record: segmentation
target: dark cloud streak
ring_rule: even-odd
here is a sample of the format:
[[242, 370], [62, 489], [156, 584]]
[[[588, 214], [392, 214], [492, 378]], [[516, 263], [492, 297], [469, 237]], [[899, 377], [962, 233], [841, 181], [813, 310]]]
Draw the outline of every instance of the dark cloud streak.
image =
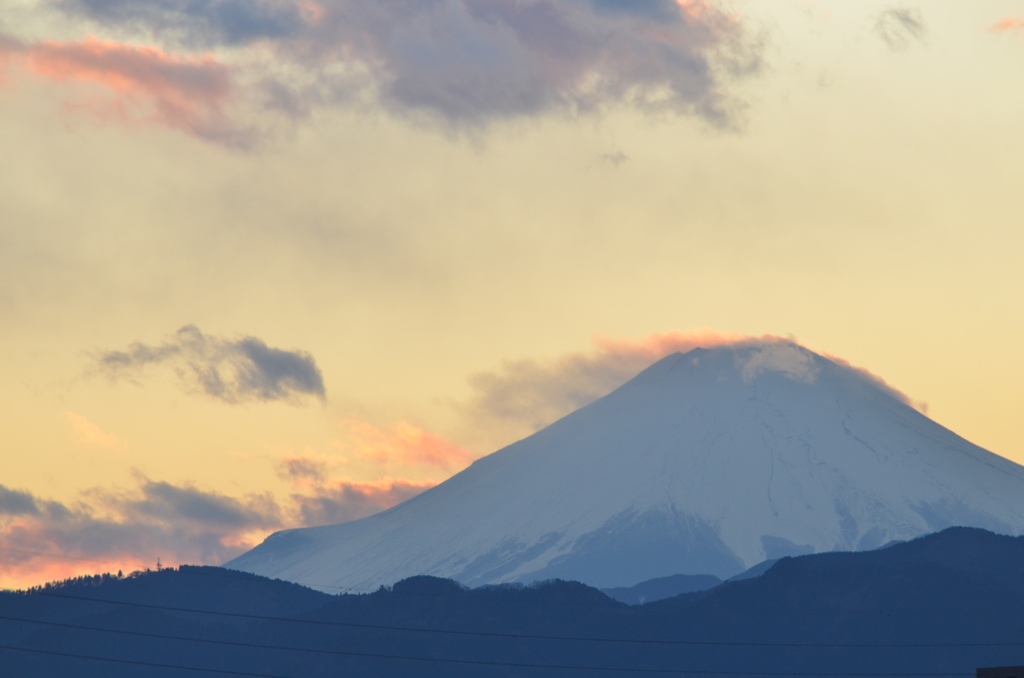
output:
[[192, 324], [182, 328], [168, 340], [156, 347], [134, 342], [126, 351], [101, 352], [96, 358], [96, 367], [111, 379], [134, 378], [148, 365], [171, 364], [188, 385], [225, 402], [292, 400], [296, 395], [312, 395], [324, 400], [326, 396], [322, 375], [312, 356], [304, 351], [289, 351], [268, 347], [262, 340], [252, 337], [228, 340], [206, 335]]
[[33, 496], [29, 493], [16, 490], [12, 490], [0, 484], [0, 515], [14, 516], [21, 515], [39, 515], [40, 511]]
[[96, 488], [82, 492], [81, 500], [68, 505], [0, 485], [0, 579], [42, 584], [46, 577], [65, 576], [82, 568], [73, 561], [134, 565], [155, 562], [159, 556], [166, 562], [220, 564], [253, 547], [267, 532], [285, 527], [305, 527], [343, 522], [371, 515], [412, 497], [435, 484], [395, 479], [363, 483], [344, 481], [321, 482], [322, 477], [291, 495], [286, 505], [279, 505], [269, 493], [236, 498], [186, 484], [176, 485], [136, 475], [137, 485], [132, 489]]
[[250, 498], [247, 503], [222, 495], [206, 492], [191, 486], [179, 487], [166, 482], [147, 481], [140, 487], [143, 497], [123, 503], [125, 512], [136, 515], [143, 515], [170, 522], [185, 520], [201, 524], [222, 526], [228, 528], [260, 528], [275, 527], [281, 524], [278, 508], [270, 498]]
[[221, 45], [243, 45], [259, 39], [281, 39], [297, 33], [304, 25], [300, 3], [286, 1], [256, 0], [62, 0], [55, 5], [66, 14], [142, 29], [155, 29], [161, 33], [173, 35], [183, 44], [200, 48]]
[[83, 493], [83, 500], [70, 505], [38, 498], [29, 493], [0, 488], [0, 574], [31, 560], [51, 558], [92, 558], [110, 560], [121, 558], [154, 562], [157, 556], [174, 557], [181, 561], [220, 563], [243, 552], [238, 537], [248, 531], [273, 529], [282, 525], [280, 510], [269, 495], [253, 495], [238, 499], [186, 485], [178, 486], [163, 482], [154, 482], [140, 475], [138, 488], [127, 491], [93, 489]]
[[389, 482], [379, 483], [366, 483], [338, 482], [317, 487], [313, 494], [293, 494], [291, 498], [297, 508], [301, 524], [305, 526], [327, 525], [346, 522], [368, 516], [407, 500], [421, 493], [436, 484], [432, 482], [419, 483], [402, 480], [394, 480]]

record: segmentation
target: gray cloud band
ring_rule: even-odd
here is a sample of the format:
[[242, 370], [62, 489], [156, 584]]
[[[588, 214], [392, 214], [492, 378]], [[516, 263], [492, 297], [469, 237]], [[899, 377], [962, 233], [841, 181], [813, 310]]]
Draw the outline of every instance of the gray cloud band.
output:
[[10, 489], [0, 485], [0, 516], [33, 515], [40, 515], [40, 508], [36, 505], [35, 498], [29, 493]]
[[261, 340], [251, 337], [234, 340], [228, 340], [206, 335], [193, 325], [182, 327], [167, 341], [155, 347], [136, 342], [125, 351], [100, 352], [95, 363], [98, 369], [112, 379], [135, 378], [148, 365], [171, 364], [190, 387], [226, 402], [289, 400], [300, 394], [326, 398], [322, 375], [312, 356], [302, 351], [288, 351], [269, 347]]
[[381, 0], [370, 2], [351, 0], [62, 0], [58, 5], [65, 13], [150, 32], [187, 50], [232, 47], [260, 41], [271, 46], [286, 75], [264, 72], [261, 80], [266, 106], [289, 115], [301, 115], [315, 106], [373, 100], [398, 113], [419, 112], [457, 126], [485, 124], [494, 120], [563, 110], [574, 113], [597, 110], [609, 104], [628, 104], [643, 110], [697, 115], [717, 125], [731, 125], [737, 107], [724, 92], [723, 81], [734, 74], [754, 72], [760, 64], [759, 49], [736, 17], [705, 3], [678, 3], [674, 0]]
[[354, 483], [343, 483], [328, 487], [318, 487], [313, 494], [292, 494], [291, 499], [298, 512], [298, 522], [303, 525], [325, 525], [341, 523], [365, 517], [418, 495], [426, 489], [425, 484], [397, 480], [378, 489]]
[[40, 499], [29, 493], [0, 486], [0, 567], [36, 558], [40, 554], [53, 553], [58, 557], [70, 553], [86, 558], [99, 558], [176, 556], [180, 559], [211, 563], [222, 562], [244, 549], [224, 543], [231, 537], [246, 530], [275, 528], [281, 525], [280, 510], [270, 497], [254, 495], [238, 499], [188, 486], [176, 486], [139, 477], [139, 487], [129, 492], [94, 489], [83, 494], [83, 500], [72, 505]]
[[270, 494], [251, 494], [239, 499], [193, 486], [154, 481], [139, 475], [136, 487], [128, 490], [97, 488], [83, 492], [81, 500], [68, 505], [0, 485], [0, 572], [17, 569], [30, 561], [47, 562], [54, 559], [119, 560], [155, 562], [158, 556], [168, 561], [220, 564], [238, 555], [254, 545], [246, 541], [248, 533], [287, 527], [323, 525], [366, 517], [422, 492], [430, 485], [397, 480], [377, 485], [341, 482], [310, 486], [306, 494], [293, 493], [285, 506], [278, 504]]

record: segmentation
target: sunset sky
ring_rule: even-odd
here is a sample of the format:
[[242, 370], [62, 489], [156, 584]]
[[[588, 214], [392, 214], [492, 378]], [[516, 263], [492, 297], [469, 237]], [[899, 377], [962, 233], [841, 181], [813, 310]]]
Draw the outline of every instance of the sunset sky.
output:
[[608, 391], [666, 353], [752, 336], [779, 335], [869, 370], [903, 392], [935, 420], [989, 450], [1023, 464], [1024, 300], [1024, 2], [946, 2], [911, 4], [817, 0], [374, 0], [0, 0], [0, 343], [5, 357], [0, 388], [0, 587], [27, 586], [70, 575], [186, 562], [220, 564], [282, 528], [346, 521], [392, 506]]

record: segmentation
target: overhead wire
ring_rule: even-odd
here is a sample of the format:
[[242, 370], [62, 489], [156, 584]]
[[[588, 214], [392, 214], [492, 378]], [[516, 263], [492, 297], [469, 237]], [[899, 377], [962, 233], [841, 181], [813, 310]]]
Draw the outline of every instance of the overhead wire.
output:
[[233, 612], [228, 612], [104, 599], [37, 591], [35, 595], [141, 608], [259, 620], [284, 622], [322, 626], [448, 635], [543, 640], [631, 644], [694, 646], [822, 648], [862, 648], [866, 649], [899, 648], [984, 647], [1005, 647], [1024, 646], [1024, 641], [988, 643], [911, 643], [896, 644], [848, 643], [785, 643], [651, 639], [636, 639], [605, 637], [566, 636], [441, 629], [307, 619]]
[[[712, 670], [708, 671], [665, 669], [601, 667], [579, 665], [557, 664], [540, 664], [417, 657], [369, 653], [349, 653], [358, 657], [447, 663], [512, 668], [524, 668], [653, 674], [670, 675], [705, 675], [798, 677], [905, 678], [930, 676], [935, 677], [970, 676], [967, 672], [951, 673], [919, 672], [906, 673], [864, 672], [765, 672]], [[103, 657], [98, 656], [4, 645], [0, 645], [0, 649], [74, 658], [143, 666], [154, 668], [165, 668], [199, 672], [260, 678], [295, 678], [276, 674], [257, 673], [187, 666]]]

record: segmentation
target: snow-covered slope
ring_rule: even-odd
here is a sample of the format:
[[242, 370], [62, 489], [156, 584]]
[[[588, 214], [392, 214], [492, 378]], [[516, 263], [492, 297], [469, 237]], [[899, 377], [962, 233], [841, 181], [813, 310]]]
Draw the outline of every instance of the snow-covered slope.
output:
[[713, 574], [724, 579], [768, 558], [823, 551], [870, 549], [955, 525], [974, 526], [1012, 535], [1024, 533], [1024, 467], [981, 449], [925, 417], [868, 375], [838, 364], [791, 343], [758, 341], [667, 356], [610, 394], [525, 439], [484, 458], [442, 484], [386, 512], [345, 524], [277, 532], [226, 566], [314, 586], [370, 589], [420, 573], [453, 578], [469, 585], [554, 578], [575, 579], [597, 587], [627, 586], [669, 574]]

